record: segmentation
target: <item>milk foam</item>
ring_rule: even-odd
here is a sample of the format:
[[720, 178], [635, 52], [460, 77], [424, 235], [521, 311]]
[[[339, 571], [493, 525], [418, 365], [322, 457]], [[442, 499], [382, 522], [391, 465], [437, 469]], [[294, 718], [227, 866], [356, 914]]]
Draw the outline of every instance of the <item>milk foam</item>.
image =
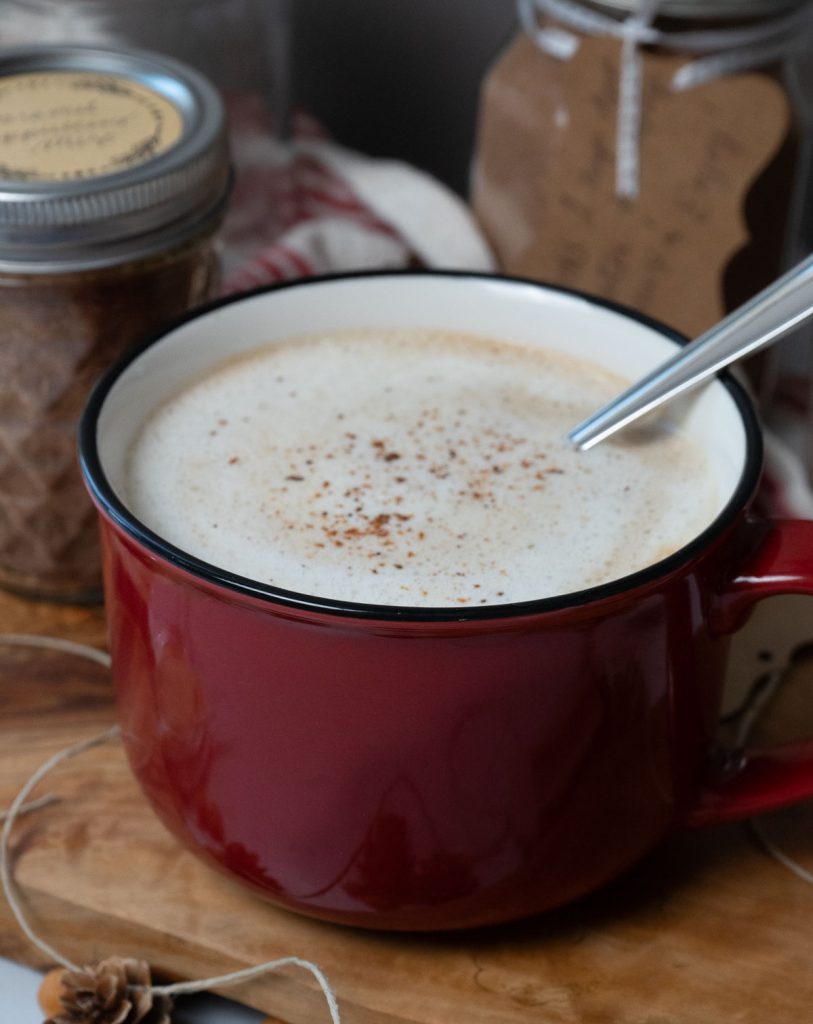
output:
[[225, 364], [157, 409], [139, 432], [128, 455], [124, 500], [138, 518], [172, 544], [214, 565], [284, 589], [333, 599], [407, 606], [478, 606], [536, 599], [572, 592], [612, 580], [654, 563], [683, 546], [714, 518], [719, 497], [703, 452], [682, 435], [652, 427], [622, 434], [583, 454], [565, 442], [566, 431], [628, 384], [595, 366], [538, 348], [450, 332], [343, 332], [278, 343]]

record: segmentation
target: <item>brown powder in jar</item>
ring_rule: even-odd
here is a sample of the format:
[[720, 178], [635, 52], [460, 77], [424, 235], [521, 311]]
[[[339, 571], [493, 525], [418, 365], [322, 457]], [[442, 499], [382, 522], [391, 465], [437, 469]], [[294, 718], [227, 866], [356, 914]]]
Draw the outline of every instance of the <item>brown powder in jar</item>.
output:
[[158, 256], [102, 269], [58, 274], [0, 274], [0, 585], [10, 590], [51, 599], [96, 600], [100, 594], [100, 562], [94, 509], [82, 483], [76, 456], [76, 428], [86, 397], [100, 373], [138, 339], [215, 294], [218, 284], [218, 269], [213, 244], [208, 236]]

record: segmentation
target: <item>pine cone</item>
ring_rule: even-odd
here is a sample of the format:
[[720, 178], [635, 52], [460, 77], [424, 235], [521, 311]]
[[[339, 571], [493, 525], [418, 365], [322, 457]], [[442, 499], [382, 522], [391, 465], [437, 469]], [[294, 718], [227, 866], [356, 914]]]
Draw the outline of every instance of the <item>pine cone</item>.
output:
[[114, 957], [75, 972], [67, 971], [62, 975], [62, 991], [60, 997], [63, 1010], [47, 1019], [46, 1024], [170, 1024], [172, 1001], [168, 996], [152, 994], [149, 967], [144, 961]]

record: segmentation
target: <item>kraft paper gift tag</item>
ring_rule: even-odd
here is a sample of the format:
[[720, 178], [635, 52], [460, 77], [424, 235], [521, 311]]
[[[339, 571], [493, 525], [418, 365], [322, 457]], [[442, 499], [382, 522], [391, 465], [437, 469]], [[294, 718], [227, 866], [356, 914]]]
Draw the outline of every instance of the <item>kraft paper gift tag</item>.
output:
[[778, 273], [785, 215], [790, 199], [795, 143], [791, 103], [782, 85], [767, 73], [750, 72], [721, 78], [679, 93], [670, 82], [687, 57], [643, 47], [642, 120], [640, 138], [640, 193], [634, 200], [615, 196], [615, 154], [620, 43], [611, 38], [585, 37], [571, 60], [560, 60], [540, 50], [530, 38], [520, 34], [499, 59], [483, 85], [472, 187], [473, 207], [504, 271], [579, 289], [629, 305], [690, 335], [698, 334], [770, 281]]

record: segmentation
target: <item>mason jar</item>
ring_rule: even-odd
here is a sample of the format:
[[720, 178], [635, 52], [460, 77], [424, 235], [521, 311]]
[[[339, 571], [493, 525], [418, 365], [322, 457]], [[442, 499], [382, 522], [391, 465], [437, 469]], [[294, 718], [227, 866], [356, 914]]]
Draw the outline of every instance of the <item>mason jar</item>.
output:
[[565, 4], [550, 0], [519, 0], [522, 28], [492, 68], [483, 86], [472, 186], [473, 207], [504, 271], [586, 291], [633, 307], [691, 336], [699, 335], [778, 276], [787, 262], [788, 240], [795, 231], [800, 160], [811, 137], [787, 70], [794, 57], [809, 63], [813, 9], [809, 0], [664, 0], [653, 7], [634, 0], [581, 0]]
[[100, 596], [100, 561], [93, 510], [82, 486], [75, 451], [75, 426], [89, 390], [101, 372], [139, 338], [215, 294], [219, 285], [217, 234], [228, 196], [230, 172], [223, 103], [206, 78], [179, 62], [149, 53], [119, 49], [42, 46], [0, 52], [0, 586], [32, 597], [87, 602]]
[[204, 74], [223, 96], [234, 123], [243, 123], [247, 118], [259, 120], [270, 134], [286, 135], [290, 82], [290, 0], [105, 0], [5, 0], [0, 28], [0, 42], [4, 45], [28, 45], [34, 43], [127, 47], [145, 49], [180, 60]]

